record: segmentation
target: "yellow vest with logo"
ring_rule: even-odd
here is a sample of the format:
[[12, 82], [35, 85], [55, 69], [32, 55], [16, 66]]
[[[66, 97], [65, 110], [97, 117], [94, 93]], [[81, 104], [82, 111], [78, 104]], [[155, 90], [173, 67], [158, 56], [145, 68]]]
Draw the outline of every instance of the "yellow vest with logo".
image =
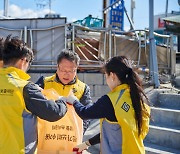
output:
[[[37, 120], [36, 116], [33, 116], [32, 113], [27, 110], [25, 104], [23, 96], [23, 90], [24, 86], [29, 82], [27, 81], [30, 77], [30, 76], [21, 70], [14, 67], [8, 67], [6, 68], [1, 68], [0, 71], [0, 117], [1, 121], [0, 128], [0, 154], [22, 154], [30, 152], [30, 153], [34, 153], [37, 145]], [[30, 133], [35, 132], [32, 134]]]
[[[73, 148], [74, 147], [79, 144], [82, 143], [83, 133], [83, 122], [80, 118], [76, 113], [72, 105], [67, 104], [68, 110], [64, 117], [61, 119], [55, 122], [48, 122], [43, 120], [39, 120], [39, 135], [38, 140], [39, 138], [38, 147], [38, 153], [42, 154], [47, 153], [68, 153], [72, 152]], [[79, 99], [81, 98], [84, 92], [85, 87], [84, 83], [77, 79], [75, 83], [71, 85], [63, 85], [59, 82], [55, 81], [56, 75], [52, 75], [54, 76], [47, 77], [45, 78], [44, 85], [44, 89], [52, 89], [52, 88], [61, 96], [68, 96], [68, 95], [71, 89], [72, 90], [75, 96]]]
[[[121, 128], [122, 134], [122, 154], [132, 154], [132, 153], [136, 154], [140, 154], [145, 153], [144, 144], [143, 145], [143, 140], [147, 134], [149, 129], [149, 122], [150, 108], [149, 106], [145, 104], [146, 111], [149, 113], [147, 115], [145, 111], [143, 114], [143, 119], [142, 132], [140, 136], [138, 136], [138, 130], [136, 124], [135, 117], [135, 113], [133, 108], [132, 103], [130, 96], [130, 90], [128, 85], [126, 84], [122, 84], [114, 89], [112, 92], [108, 93], [108, 96], [110, 99], [114, 108], [115, 114], [118, 122]], [[122, 95], [121, 97], [120, 94], [120, 93], [123, 89], [124, 91]]]

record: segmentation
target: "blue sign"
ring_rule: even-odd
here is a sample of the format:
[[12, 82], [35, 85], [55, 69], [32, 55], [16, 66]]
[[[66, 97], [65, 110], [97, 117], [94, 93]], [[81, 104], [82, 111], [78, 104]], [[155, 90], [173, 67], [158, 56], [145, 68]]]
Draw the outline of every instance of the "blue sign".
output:
[[[117, 28], [122, 31], [124, 30], [124, 0], [119, 0], [119, 2], [118, 2], [113, 6], [111, 8], [110, 12], [110, 16], [109, 20], [110, 19], [109, 23], [112, 27], [113, 28]], [[118, 0], [110, 0], [110, 4], [108, 5], [111, 5]]]

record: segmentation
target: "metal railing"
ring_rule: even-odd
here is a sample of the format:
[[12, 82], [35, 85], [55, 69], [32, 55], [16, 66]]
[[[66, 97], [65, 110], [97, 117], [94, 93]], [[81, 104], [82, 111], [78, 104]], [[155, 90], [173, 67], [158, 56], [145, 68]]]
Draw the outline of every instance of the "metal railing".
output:
[[[84, 63], [81, 66], [88, 68], [93, 68], [93, 63], [95, 69], [105, 60], [114, 56], [118, 55], [119, 50], [117, 40], [119, 36], [123, 36], [124, 39], [131, 40], [138, 43], [138, 47], [137, 66], [141, 67], [141, 61], [143, 50], [146, 56], [147, 66], [148, 67], [149, 56], [147, 50], [148, 50], [149, 36], [149, 30], [134, 30], [127, 32], [117, 30], [110, 27], [108, 28], [89, 28], [74, 24], [61, 24], [63, 25], [54, 26], [46, 28], [29, 28], [25, 26], [23, 29], [12, 29], [4, 27], [0, 27], [0, 29], [12, 33], [17, 33], [21, 39], [30, 44], [30, 48], [35, 48], [37, 51], [37, 42], [39, 41], [36, 35], [36, 32], [42, 32], [51, 31], [52, 34], [51, 39], [52, 37], [51, 49], [48, 54], [51, 54], [51, 59], [43, 60], [35, 59], [32, 68], [53, 68], [56, 66], [56, 53], [53, 51], [59, 46], [53, 42], [55, 42], [57, 38], [55, 36], [56, 30], [62, 28], [62, 32], [63, 36], [62, 37], [64, 41], [62, 48], [69, 48], [75, 51], [77, 47], [75, 43], [80, 43], [77, 38], [81, 38], [80, 41], [82, 41], [85, 47], [83, 48], [87, 48], [86, 46], [91, 46], [92, 50], [96, 51], [98, 55], [93, 55], [93, 53], [88, 49], [89, 54], [91, 54], [96, 60], [88, 59], [87, 56], [84, 60], [80, 60]], [[158, 66], [164, 69], [170, 70], [170, 74], [173, 75], [175, 72], [175, 61], [174, 57], [175, 53], [173, 47], [173, 40], [172, 35], [164, 35], [153, 32], [155, 36], [167, 39], [166, 44], [166, 50], [167, 66]], [[101, 45], [103, 58], [99, 54], [99, 49], [93, 47], [90, 43], [83, 38], [92, 39], [103, 42], [99, 42]], [[100, 40], [100, 36], [104, 36], [103, 39]], [[136, 34], [140, 35], [133, 35], [129, 36], [129, 34]], [[43, 53], [43, 48], [39, 51]]]

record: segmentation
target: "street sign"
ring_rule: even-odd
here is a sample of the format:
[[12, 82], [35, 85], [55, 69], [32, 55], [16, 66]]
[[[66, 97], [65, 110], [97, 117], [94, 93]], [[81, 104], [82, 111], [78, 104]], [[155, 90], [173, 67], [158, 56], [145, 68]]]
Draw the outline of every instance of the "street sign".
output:
[[[113, 28], [117, 28], [119, 30], [123, 31], [124, 29], [124, 0], [119, 0], [118, 4], [117, 2], [116, 5], [112, 6], [111, 10], [109, 12], [110, 17], [109, 19], [109, 23], [112, 27]], [[112, 0], [108, 1], [111, 3], [108, 5], [111, 5], [117, 1], [118, 0]]]

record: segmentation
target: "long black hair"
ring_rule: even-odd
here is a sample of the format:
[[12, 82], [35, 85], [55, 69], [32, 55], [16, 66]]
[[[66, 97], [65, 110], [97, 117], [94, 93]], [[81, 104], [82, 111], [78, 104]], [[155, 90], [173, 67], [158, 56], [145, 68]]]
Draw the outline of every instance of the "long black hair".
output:
[[2, 60], [2, 56], [3, 48], [4, 45], [3, 38], [0, 38], [0, 60]]
[[143, 98], [145, 97], [147, 100], [148, 102], [148, 99], [143, 90], [142, 86], [141, 81], [137, 74], [132, 68], [131, 61], [124, 56], [116, 56], [107, 61], [105, 65], [104, 66], [104, 70], [109, 76], [110, 74], [110, 72], [115, 73], [122, 84], [128, 84], [130, 88], [130, 96], [132, 101], [132, 105], [134, 109], [135, 113], [135, 118], [138, 130], [138, 134], [140, 135], [142, 131], [142, 127], [143, 119], [142, 120], [143, 114], [143, 108], [145, 108]]

